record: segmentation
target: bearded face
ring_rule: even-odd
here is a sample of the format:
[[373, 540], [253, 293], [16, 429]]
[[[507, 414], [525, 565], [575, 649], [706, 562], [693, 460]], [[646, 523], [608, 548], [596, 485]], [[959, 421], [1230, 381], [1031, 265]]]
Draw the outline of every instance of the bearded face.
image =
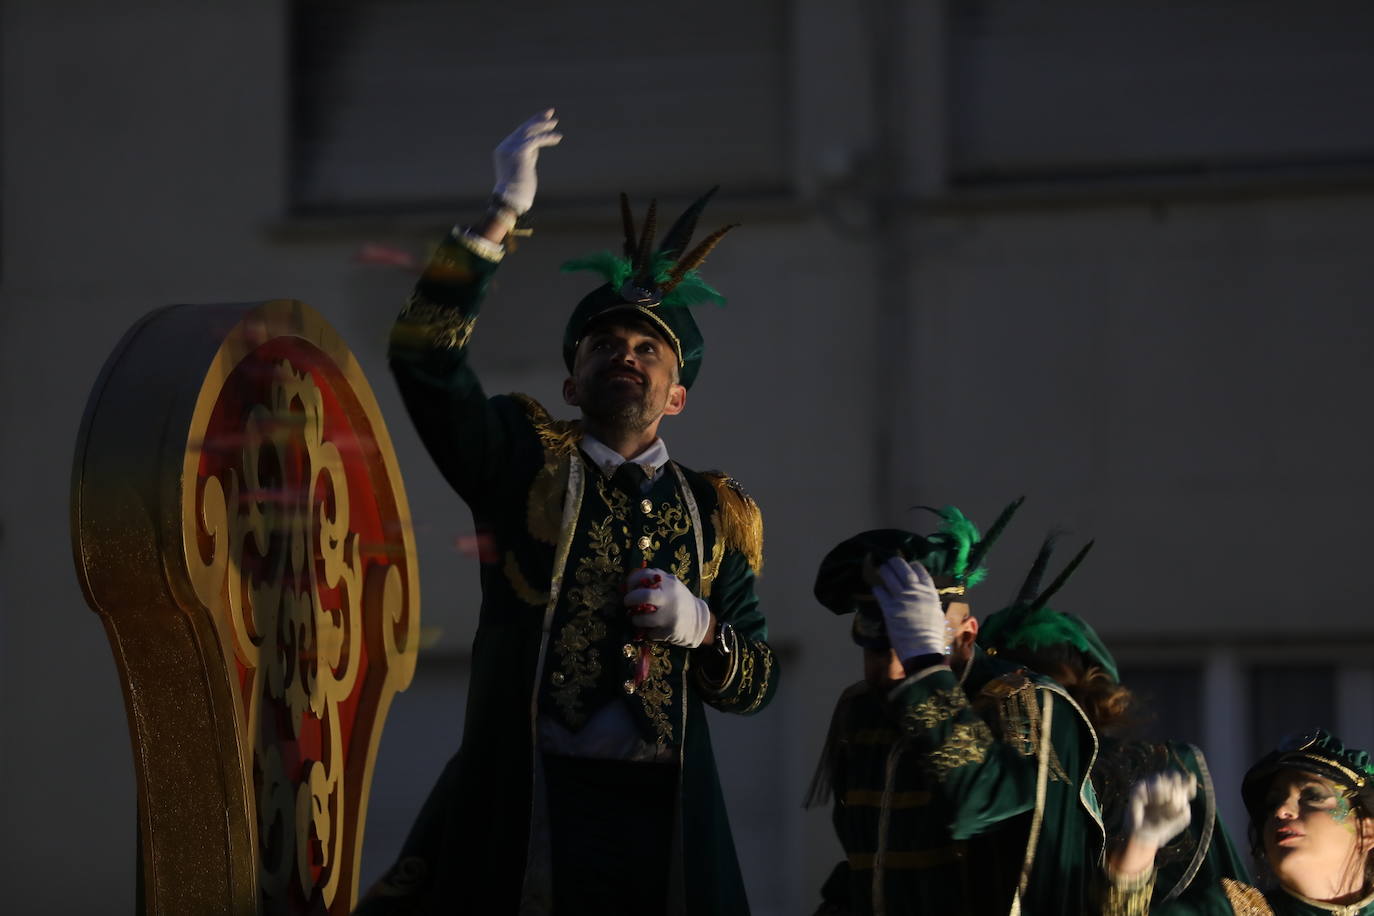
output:
[[604, 322], [591, 329], [579, 343], [573, 376], [565, 384], [565, 396], [569, 403], [580, 407], [585, 417], [604, 428], [636, 433], [649, 429], [665, 415], [680, 412], [686, 391], [677, 381], [677, 356], [671, 347], [648, 322], [628, 320], [623, 323]]

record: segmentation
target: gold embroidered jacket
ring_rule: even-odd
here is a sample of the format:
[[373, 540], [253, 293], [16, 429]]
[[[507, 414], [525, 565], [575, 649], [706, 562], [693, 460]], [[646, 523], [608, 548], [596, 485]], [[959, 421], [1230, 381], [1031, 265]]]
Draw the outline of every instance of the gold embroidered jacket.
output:
[[[683, 862], [688, 913], [744, 912], [743, 894], [707, 735], [703, 704], [746, 715], [763, 709], [777, 687], [778, 673], [753, 583], [761, 562], [761, 524], [756, 506], [733, 481], [721, 474], [697, 473], [672, 461], [647, 495], [618, 490], [578, 448], [579, 424], [553, 420], [537, 403], [521, 395], [486, 397], [465, 352], [486, 286], [496, 266], [451, 235], [438, 249], [393, 329], [389, 359], [408, 410], [437, 467], [470, 508], [488, 557], [481, 568], [482, 596], [462, 748], [447, 777], [446, 802], [431, 798], [426, 816], [446, 818], [441, 853], [426, 856], [444, 883], [481, 888], [508, 902], [518, 900], [525, 873], [531, 803], [535, 718], [546, 713], [576, 731], [606, 702], [627, 703], [645, 741], [679, 757]], [[695, 650], [653, 644], [647, 681], [631, 690], [637, 654], [619, 589], [629, 572], [646, 561], [678, 576], [736, 631], [736, 643], [725, 682], [714, 685], [701, 676]]]
[[1011, 913], [1015, 904], [1023, 914], [1080, 914], [1097, 903], [1092, 891], [1103, 845], [1097, 800], [1088, 777], [1096, 747], [1093, 732], [1072, 701], [1053, 682], [979, 653], [963, 686], [945, 665], [909, 679], [885, 696], [860, 683], [847, 691], [837, 708], [828, 745], [829, 770], [834, 794], [833, 822], [848, 857], [822, 891], [828, 901], [853, 913]]

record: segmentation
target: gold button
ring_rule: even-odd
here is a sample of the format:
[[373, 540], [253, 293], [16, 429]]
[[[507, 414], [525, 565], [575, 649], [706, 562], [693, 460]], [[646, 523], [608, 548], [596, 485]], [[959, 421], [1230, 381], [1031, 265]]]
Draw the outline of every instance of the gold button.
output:
[[652, 542], [650, 537], [646, 535], [647, 536], [641, 536], [637, 542], [639, 550], [644, 550], [648, 548]]
[[636, 690], [636, 686], [634, 680], [626, 680], [623, 685], [623, 688], [626, 694], [633, 695]]
[[635, 645], [627, 643], [623, 647], [622, 651], [625, 658], [630, 659], [635, 659], [638, 655], [638, 650]]
[[566, 679], [564, 673], [560, 671], [552, 673], [551, 681], [556, 685], [563, 685]]
[[645, 514], [651, 513], [653, 506], [652, 501], [647, 498], [641, 501], [640, 508]]

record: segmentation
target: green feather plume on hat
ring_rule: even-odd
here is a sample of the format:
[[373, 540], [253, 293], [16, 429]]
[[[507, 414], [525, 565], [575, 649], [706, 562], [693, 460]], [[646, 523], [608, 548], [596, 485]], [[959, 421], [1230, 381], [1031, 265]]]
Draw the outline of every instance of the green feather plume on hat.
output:
[[[601, 275], [612, 289], [619, 289], [635, 275], [635, 267], [631, 259], [606, 250], [583, 257], [570, 260], [559, 266], [563, 272], [591, 271]], [[673, 289], [662, 298], [660, 305], [664, 307], [686, 307], [713, 301], [724, 307], [727, 299], [717, 290], [705, 282], [696, 270], [687, 270]], [[658, 253], [652, 261], [652, 276], [656, 286], [667, 284], [672, 278], [672, 272], [677, 262], [672, 253]]]
[[1006, 506], [985, 535], [981, 535], [977, 527], [958, 508], [951, 505], [940, 509], [926, 506], [920, 507], [932, 512], [941, 518], [942, 524], [934, 534], [927, 536], [926, 541], [934, 550], [921, 560], [931, 574], [950, 577], [969, 587], [977, 585], [985, 579], [988, 570], [981, 563], [988, 550], [997, 540], [1012, 516], [1024, 501], [1022, 496]]

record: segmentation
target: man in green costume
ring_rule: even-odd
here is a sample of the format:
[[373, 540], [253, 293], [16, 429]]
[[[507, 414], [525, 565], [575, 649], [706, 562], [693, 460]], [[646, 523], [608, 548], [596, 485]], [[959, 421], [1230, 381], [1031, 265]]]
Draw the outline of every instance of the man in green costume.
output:
[[[951, 913], [1064, 915], [1086, 913], [1095, 901], [1092, 888], [1101, 860], [1103, 836], [1097, 801], [1089, 777], [1097, 745], [1090, 725], [1059, 684], [1019, 666], [987, 656], [974, 642], [978, 628], [965, 593], [985, 577], [982, 559], [1020, 501], [1007, 508], [985, 537], [953, 506], [939, 511], [944, 524], [929, 537], [892, 529], [864, 532], [836, 546], [822, 562], [814, 589], [819, 601], [835, 613], [854, 613], [853, 638], [864, 650], [866, 679], [846, 690], [837, 707], [811, 802], [833, 792], [833, 821], [847, 857], [825, 882], [822, 912], [864, 914]], [[1047, 592], [1062, 585], [1070, 567]]]
[[564, 269], [600, 271], [606, 281], [577, 305], [564, 332], [565, 400], [582, 412], [579, 421], [558, 421], [523, 394], [487, 397], [469, 363], [467, 347], [485, 290], [503, 255], [503, 241], [533, 202], [538, 151], [561, 140], [551, 109], [532, 118], [496, 148], [496, 190], [486, 219], [443, 240], [394, 327], [389, 358], [404, 400], [430, 455], [471, 511], [492, 557], [481, 569], [482, 592], [463, 742], [422, 809], [400, 860], [364, 901], [363, 912], [728, 914], [748, 912], [710, 745], [703, 705], [748, 715], [766, 706], [779, 677], [753, 583], [761, 565], [761, 523], [756, 505], [724, 474], [694, 472], [671, 460], [657, 429], [663, 417], [682, 412], [705, 347], [688, 305], [721, 297], [695, 271], [728, 226], [687, 249], [708, 193], [677, 220], [657, 247], [653, 204], [639, 233], [623, 194], [624, 250], [568, 263]]

